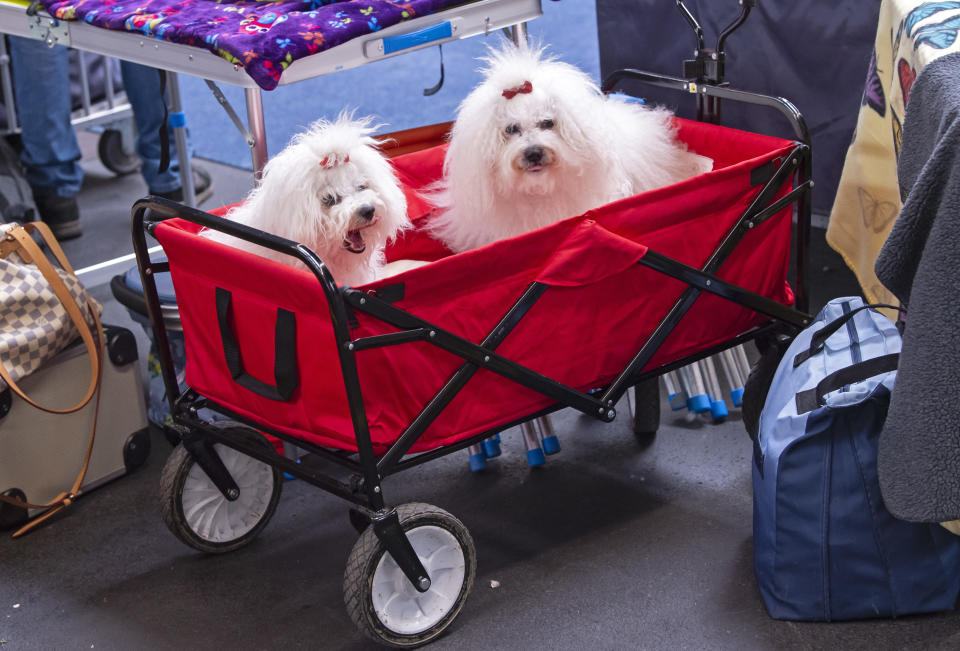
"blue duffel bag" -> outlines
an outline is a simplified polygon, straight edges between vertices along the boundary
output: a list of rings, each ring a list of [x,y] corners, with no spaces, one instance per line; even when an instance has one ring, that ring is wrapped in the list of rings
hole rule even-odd
[[[893,616],[952,609],[960,592],[960,539],[936,524],[919,524],[896,520],[884,507],[877,478],[878,438],[887,413],[901,340],[895,324],[856,298],[840,298],[827,304],[812,324],[795,338],[781,358],[764,402],[754,446],[754,557],[757,583],[770,615],[776,619],[825,621]]]

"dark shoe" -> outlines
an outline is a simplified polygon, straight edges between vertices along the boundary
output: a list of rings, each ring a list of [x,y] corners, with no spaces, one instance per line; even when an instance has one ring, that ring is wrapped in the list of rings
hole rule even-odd
[[[201,204],[211,196],[213,191],[211,175],[203,168],[193,163],[192,168],[194,183],[194,192],[197,205]],[[184,202],[182,187],[171,191],[165,192],[152,192],[153,195],[179,202]]]
[[[82,235],[82,230],[79,223],[79,208],[75,197],[62,197],[55,195],[41,195],[34,197],[40,219],[48,225],[56,238],[61,241],[75,238]]]

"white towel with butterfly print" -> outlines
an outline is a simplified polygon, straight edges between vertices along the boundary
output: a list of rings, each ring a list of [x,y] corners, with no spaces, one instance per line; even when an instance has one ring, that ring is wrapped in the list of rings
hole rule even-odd
[[[938,58],[960,50],[960,1],[884,0],[880,4],[876,36],[854,138],[848,151],[835,198],[826,235],[827,241],[843,258],[856,275],[869,302],[891,303],[895,298],[878,280],[873,269],[878,254],[903,204],[897,188],[897,159],[900,155],[903,117],[911,98],[911,89],[917,74]]]
[[[903,141],[898,167],[899,183],[907,199],[875,263],[876,276],[908,308],[897,382],[880,442],[878,466],[883,497],[890,511],[902,519],[931,522],[960,519],[960,321],[960,83],[960,53],[952,53],[929,63],[915,80],[904,123]]]

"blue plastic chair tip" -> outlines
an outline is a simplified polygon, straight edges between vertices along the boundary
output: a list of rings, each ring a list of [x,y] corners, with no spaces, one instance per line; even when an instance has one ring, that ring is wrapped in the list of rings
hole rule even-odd
[[[709,396],[705,394],[698,394],[688,399],[687,405],[689,410],[695,413],[701,413],[710,411],[711,407],[711,401]]]
[[[714,420],[721,420],[727,417],[728,411],[725,402],[721,400],[712,401],[710,409],[711,415]]]
[[[558,453],[561,449],[558,438],[556,435],[547,437],[542,440],[542,447],[545,454],[549,455]]]
[[[499,444],[496,440],[487,440],[483,442],[483,448],[486,458],[493,458],[497,457],[501,455],[501,448]]]
[[[744,389],[742,387],[732,390],[730,393],[732,402],[735,407],[741,407],[743,400]]]
[[[546,459],[543,450],[539,448],[526,451],[528,465],[532,467],[542,466],[546,463]]]

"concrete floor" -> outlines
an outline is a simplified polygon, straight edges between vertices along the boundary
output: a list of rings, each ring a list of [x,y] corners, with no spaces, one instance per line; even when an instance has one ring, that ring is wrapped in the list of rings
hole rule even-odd
[[[482,473],[469,473],[465,451],[387,479],[384,492],[390,502],[424,501],[437,505],[460,517],[473,535],[478,555],[476,583],[461,615],[432,649],[960,649],[960,616],[957,612],[884,621],[824,624],[780,623],[768,618],[753,579],[751,531],[751,448],[736,411],[720,426],[663,411],[663,426],[651,446],[638,445],[623,408],[616,422],[605,425],[566,410],[553,416],[564,449],[539,470],[528,469],[517,430],[504,434],[503,454]],[[0,648],[5,650],[94,649],[359,649],[371,646],[353,627],[343,606],[341,586],[345,562],[357,537],[347,520],[346,504],[300,481],[286,482],[276,516],[253,544],[226,556],[203,556],[180,544],[161,523],[157,479],[171,446],[157,436],[145,467],[83,497],[62,516],[19,541],[0,535]],[[128,206],[145,191],[139,178],[112,179],[94,160],[85,161],[89,175],[81,197],[85,235],[65,247],[77,269],[130,251]],[[823,243],[823,231],[814,231],[814,302],[857,291],[848,273]],[[249,173],[206,162],[216,181],[215,206],[239,199],[250,185]],[[136,328],[102,284],[93,290],[106,303],[106,320]]]

